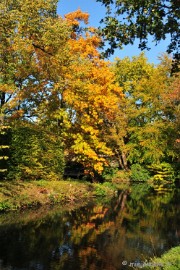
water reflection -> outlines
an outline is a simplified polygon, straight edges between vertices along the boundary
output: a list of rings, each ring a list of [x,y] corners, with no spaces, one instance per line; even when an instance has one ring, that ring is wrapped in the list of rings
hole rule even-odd
[[[45,215],[38,211],[30,212],[23,221],[19,222],[19,216],[14,216],[12,221],[8,223],[1,216],[0,237],[0,270],[24,270],[28,269],[35,270],[59,270],[63,269],[70,270],[113,270],[128,269],[128,266],[122,265],[123,261],[131,262],[147,260],[155,255],[157,256],[172,247],[179,244],[180,231],[178,229],[179,219],[177,194],[177,190],[164,194],[152,194],[147,185],[137,185],[128,190],[120,192],[117,198],[109,204],[103,205],[94,205],[82,207],[76,210],[63,211],[60,209],[53,209]]]

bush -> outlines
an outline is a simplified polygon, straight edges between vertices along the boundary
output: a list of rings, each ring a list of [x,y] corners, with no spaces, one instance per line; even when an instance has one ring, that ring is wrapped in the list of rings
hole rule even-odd
[[[149,170],[150,170],[152,175],[151,180],[150,182],[152,187],[157,191],[159,192],[167,190],[169,190],[174,187],[175,178],[175,173],[173,168],[171,164],[164,162],[159,164],[154,164],[150,166],[149,165]]]
[[[118,170],[118,168],[109,167],[105,167],[102,174],[102,177],[105,181],[112,180],[112,179],[116,174]]]
[[[157,164],[156,164],[149,166],[149,168],[153,175],[153,179],[155,182],[159,182],[160,183],[162,181],[168,181],[172,182],[175,181],[175,175],[174,170],[171,164],[164,162],[163,163]]]
[[[143,167],[139,164],[133,164],[131,167],[131,175],[130,177],[132,181],[136,181],[140,182],[138,181],[142,182],[147,181],[150,177],[149,172]]]
[[[95,196],[103,197],[108,196],[112,196],[114,195],[116,190],[117,190],[115,186],[112,184],[114,183],[106,182],[102,184],[98,183],[94,184],[95,190]]]
[[[95,195],[98,196],[102,197],[106,196],[106,190],[103,185],[102,187],[102,184],[95,184]]]
[[[162,255],[161,258],[155,258],[152,260],[151,267],[145,267],[145,269],[152,269],[152,266],[154,266],[153,269],[160,270],[160,269],[169,270],[179,270],[180,262],[180,246],[178,246],[171,249],[167,252]]]

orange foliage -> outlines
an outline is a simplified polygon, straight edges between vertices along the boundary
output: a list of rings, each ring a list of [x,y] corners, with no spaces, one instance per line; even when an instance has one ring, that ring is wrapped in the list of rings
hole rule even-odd
[[[98,48],[101,40],[95,33],[92,33],[91,27],[89,32],[88,28],[75,39],[69,39],[68,44],[73,57],[66,74],[66,81],[69,81],[68,86],[63,93],[63,98],[71,109],[71,110],[75,111],[76,117],[73,126],[72,133],[73,143],[71,146],[71,154],[74,153],[77,160],[84,164],[87,173],[91,173],[93,176],[93,171],[102,172],[104,165],[107,165],[106,157],[111,156],[112,152],[111,149],[106,146],[103,137],[105,133],[105,121],[112,120],[116,113],[119,100],[119,97],[122,97],[122,90],[115,82],[115,77],[109,67],[109,62],[100,59]],[[82,20],[86,22],[87,16],[79,10],[70,15],[65,16],[69,23],[78,20]]]
[[[122,95],[122,90],[115,82],[115,77],[109,66],[109,62],[102,60],[98,50],[101,40],[97,34],[95,28],[89,27],[83,28],[80,24],[88,24],[89,15],[80,10],[67,14],[64,19],[53,17],[50,6],[52,1],[48,0],[48,7],[44,1],[40,2],[43,7],[38,7],[34,2],[30,3],[30,9],[33,13],[28,13],[27,2],[26,3],[14,8],[16,12],[8,14],[12,19],[12,23],[8,21],[9,27],[8,33],[11,38],[2,44],[4,69],[4,77],[1,89],[1,93],[5,93],[7,103],[2,105],[5,112],[8,109],[12,118],[21,118],[26,114],[30,117],[35,117],[40,122],[45,124],[47,120],[52,125],[58,121],[58,127],[61,128],[61,133],[65,147],[66,145],[65,153],[83,164],[87,173],[94,174],[94,171],[101,173],[107,162],[108,157],[112,155],[112,151],[106,144],[104,138],[106,131],[106,122],[112,121],[115,116],[118,106],[119,99]],[[45,17],[39,15],[41,8],[48,9]],[[3,18],[3,26],[7,23],[6,18]],[[15,30],[11,31],[12,24]]]
[[[79,8],[77,11],[69,13],[65,15],[66,20],[71,24],[69,25],[79,25],[82,20],[85,24],[88,24],[89,14],[87,13],[82,12]]]

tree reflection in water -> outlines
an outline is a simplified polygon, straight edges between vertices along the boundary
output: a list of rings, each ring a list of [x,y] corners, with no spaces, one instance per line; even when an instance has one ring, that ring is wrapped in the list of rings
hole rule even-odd
[[[7,215],[0,227],[0,269],[5,270],[12,270],[37,269],[42,270],[79,269],[85,270],[89,269],[94,270],[100,269],[111,270],[128,269],[128,267],[122,265],[123,259],[128,262],[143,261],[147,260],[151,257],[158,256],[171,247],[179,244],[179,236],[178,225],[179,219],[177,195],[178,195],[176,190],[169,193],[159,194],[153,194],[148,186],[144,184],[139,184],[119,193],[118,197],[109,204],[99,205],[101,204],[82,207],[76,210],[68,211],[59,210],[55,208],[43,215],[36,210],[36,215],[32,211],[22,222],[22,213],[21,216],[21,222],[19,216],[13,218],[11,222],[6,223]]]

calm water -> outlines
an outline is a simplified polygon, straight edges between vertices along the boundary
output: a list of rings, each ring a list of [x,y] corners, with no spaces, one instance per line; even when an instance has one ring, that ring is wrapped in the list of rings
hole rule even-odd
[[[127,261],[127,265],[134,262],[143,262],[148,261],[150,257],[161,255],[163,252],[180,243],[180,231],[178,227],[180,217],[178,201],[178,194],[177,190],[164,194],[152,194],[146,185],[138,185],[125,191],[121,191],[115,199],[111,203],[91,205],[79,208],[75,210],[70,209],[62,210],[61,208],[43,209],[32,211],[2,215],[0,217],[0,270],[24,270],[28,269],[49,270],[109,270],[134,269],[131,267],[123,266]]]

